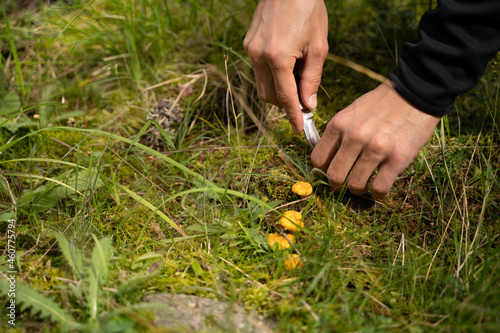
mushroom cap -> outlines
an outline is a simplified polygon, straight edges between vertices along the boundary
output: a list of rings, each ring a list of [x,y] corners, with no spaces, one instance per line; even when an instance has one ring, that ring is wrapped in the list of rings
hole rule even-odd
[[[302,220],[302,215],[300,212],[292,211],[291,210],[285,212],[283,217],[280,219],[279,224],[286,230],[291,231],[289,232],[294,232],[304,227],[304,224]]]
[[[272,249],[273,247],[274,249],[274,244],[278,243],[278,249],[281,250],[286,249],[290,247],[290,244],[286,238],[276,233],[270,233],[267,238],[268,242]],[[292,243],[295,242],[295,237],[291,234],[285,234]]]
[[[290,271],[294,269],[300,269],[303,267],[303,263],[301,260],[299,255],[297,254],[290,254],[285,260],[284,264],[286,270]]]
[[[313,190],[312,185],[307,182],[300,181],[300,182],[295,183],[292,187],[292,191],[302,197],[304,197],[308,196],[312,194]]]

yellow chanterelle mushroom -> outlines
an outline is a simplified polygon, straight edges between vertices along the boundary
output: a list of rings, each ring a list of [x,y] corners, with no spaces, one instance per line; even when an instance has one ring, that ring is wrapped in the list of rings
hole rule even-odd
[[[304,227],[304,224],[302,220],[302,215],[300,212],[292,211],[287,211],[283,214],[285,215],[280,219],[279,224],[286,230],[291,231],[289,232],[294,232]]]
[[[297,254],[290,254],[285,260],[284,264],[286,270],[290,271],[294,269],[300,269],[303,267],[303,263],[301,260],[299,255]]]
[[[270,233],[267,238],[269,245],[270,245],[272,249],[277,242],[278,245],[278,249],[281,250],[286,249],[290,247],[290,244],[286,238],[276,233]],[[292,243],[295,242],[295,237],[291,234],[286,234],[286,236]]]
[[[303,181],[295,183],[292,187],[292,191],[297,194],[301,196],[301,197],[305,197],[311,195],[313,191],[311,184],[305,182],[301,182]]]

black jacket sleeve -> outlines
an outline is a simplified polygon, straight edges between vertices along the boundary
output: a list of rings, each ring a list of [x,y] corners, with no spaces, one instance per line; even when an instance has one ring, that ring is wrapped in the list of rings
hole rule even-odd
[[[419,33],[418,40],[404,45],[399,57],[399,66],[389,74],[389,78],[395,85],[395,90],[414,106],[427,113],[434,115],[441,116],[450,112],[457,96],[469,90],[477,83],[484,72],[487,64],[500,49],[500,0],[441,0],[435,9],[429,11],[424,14],[419,24]]]

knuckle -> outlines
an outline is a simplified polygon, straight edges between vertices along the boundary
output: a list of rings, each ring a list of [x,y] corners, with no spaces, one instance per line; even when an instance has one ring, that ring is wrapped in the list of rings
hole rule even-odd
[[[368,143],[369,139],[369,137],[366,131],[361,127],[357,127],[350,131],[348,135],[348,140],[353,142],[356,143],[364,143],[362,144]]]
[[[368,149],[372,152],[376,153],[377,154],[385,154],[388,150],[388,144],[387,140],[384,139],[379,136],[374,136],[370,141],[368,145]]]
[[[321,73],[317,73],[312,75],[303,76],[303,79],[309,83],[310,84],[315,86],[319,86],[321,82],[322,77]]]
[[[321,153],[316,150],[313,150],[311,154],[311,161],[314,167],[319,169],[323,171],[323,172],[327,170],[328,162],[330,162],[326,160],[324,156],[324,153]]]
[[[343,131],[346,127],[345,122],[341,114],[339,113],[340,114],[336,114],[330,121],[327,126],[327,130],[328,130],[335,133],[336,132],[343,132]]]
[[[250,56],[252,56],[258,53],[260,53],[260,49],[257,44],[253,42],[250,40],[245,39],[243,44],[244,48]]]
[[[329,46],[327,40],[319,42],[314,48],[312,48],[310,52],[312,57],[316,58],[325,59],[327,55],[329,50]]]
[[[262,52],[258,46],[253,46],[256,44],[252,43],[248,45],[246,50],[252,60],[252,61],[254,64],[258,63],[258,62],[261,57]]]
[[[361,193],[365,191],[366,185],[366,184],[359,181],[353,180],[352,180],[348,182],[348,188],[353,192],[357,193]]]
[[[276,98],[278,102],[282,105],[286,105],[289,104],[290,99],[291,99],[289,95],[285,92],[281,90],[277,91],[276,92]]]
[[[249,35],[245,36],[243,43],[243,46],[246,52],[248,53],[249,51],[250,38],[247,36]]]
[[[390,153],[389,155],[389,159],[392,163],[393,165],[397,166],[397,168],[402,170],[406,168],[413,160],[416,155],[415,156],[409,152],[407,151],[403,151],[403,149],[393,149]]]
[[[258,88],[257,94],[259,99],[265,102],[267,102],[266,98],[266,94],[262,91],[259,89]]]
[[[257,94],[259,99],[264,102],[272,104],[276,104],[276,101],[267,93],[263,91],[259,92],[258,90]]]
[[[374,183],[373,185],[372,183],[372,187],[371,191],[373,196],[378,199],[382,199],[386,197],[389,193],[392,184],[386,184]]]
[[[274,46],[269,46],[267,47],[266,47],[263,53],[269,61],[270,64],[274,67],[278,69],[282,66],[280,66],[280,61],[282,60],[284,55],[282,51],[282,48]]]
[[[322,169],[321,161],[320,158],[319,153],[316,152],[316,150],[313,150],[311,154],[311,161],[314,167],[321,169]]]
[[[331,186],[333,187],[337,187],[343,185],[345,181],[345,179],[341,177],[337,174],[329,170],[327,172],[327,177]]]

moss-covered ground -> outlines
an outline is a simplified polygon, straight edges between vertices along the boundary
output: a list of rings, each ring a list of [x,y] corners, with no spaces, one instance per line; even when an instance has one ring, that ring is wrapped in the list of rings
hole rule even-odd
[[[390,196],[384,202],[343,193],[334,194],[324,179],[313,171],[305,138],[294,134],[280,111],[258,102],[251,67],[241,45],[256,2],[216,0],[198,1],[105,0],[25,1],[3,0],[0,27],[0,260],[2,264],[0,329],[14,332],[69,331],[109,332],[164,331],[151,323],[154,307],[143,303],[144,295],[163,292],[184,293],[237,303],[267,318],[278,332],[391,331],[425,332],[430,331],[498,331],[500,324],[500,284],[499,85],[500,65],[496,57],[475,89],[458,99],[454,111],[441,122],[430,141],[396,183]],[[349,0],[327,1],[330,17],[330,52],[386,75],[395,65],[397,51],[405,41],[415,38],[419,16],[429,7],[429,1],[417,0],[393,1]],[[379,83],[346,66],[327,60],[315,119],[321,132],[333,115]],[[265,240],[286,210],[302,211],[305,229],[296,235],[296,246],[304,265],[300,270],[287,271],[283,261],[292,250],[273,251]],[[154,148],[144,145],[150,109],[165,98],[172,98],[185,113],[183,122],[175,124],[173,135]],[[303,200],[290,190],[299,177],[313,184],[314,194]],[[15,326],[8,324],[10,299],[16,299]],[[250,108],[267,130],[265,135],[245,110]],[[9,274],[15,274],[15,296],[9,296]]]

